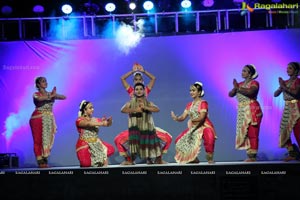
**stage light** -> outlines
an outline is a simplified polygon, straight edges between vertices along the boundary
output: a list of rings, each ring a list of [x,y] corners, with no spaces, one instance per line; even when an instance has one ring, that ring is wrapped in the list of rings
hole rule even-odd
[[[152,9],[153,9],[154,5],[151,1],[145,1],[143,5],[143,8],[148,11]]]
[[[36,5],[34,6],[32,11],[35,13],[40,14],[44,12],[44,7],[41,5]]]
[[[1,10],[2,14],[6,15],[10,15],[13,11],[12,7],[7,5],[6,5],[2,7]]]
[[[185,9],[187,9],[191,7],[191,1],[189,0],[183,0],[181,3],[181,7]]]
[[[136,7],[136,4],[134,2],[130,2],[129,4],[129,8],[133,11]]]
[[[73,9],[72,8],[69,4],[66,4],[62,6],[61,9],[63,13],[69,15],[71,12],[72,14]]]
[[[116,8],[115,4],[113,3],[107,3],[105,6],[106,11],[109,12],[113,12]]]

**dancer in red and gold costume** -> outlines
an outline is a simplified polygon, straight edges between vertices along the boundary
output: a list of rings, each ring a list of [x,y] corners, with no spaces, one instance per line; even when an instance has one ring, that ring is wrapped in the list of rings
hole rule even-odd
[[[54,116],[52,110],[55,100],[63,100],[67,98],[63,95],[56,93],[56,87],[54,87],[50,93],[46,89],[48,85],[46,77],[37,77],[35,80],[35,85],[38,91],[33,94],[33,101],[35,105],[35,109],[32,114],[29,122],[32,133],[33,139],[34,148],[34,152],[39,168],[45,168],[49,167],[48,164],[48,157],[50,156],[52,147],[53,146],[56,130],[57,129]]]
[[[248,158],[243,161],[248,162],[253,162],[257,160],[257,154],[259,146],[259,134],[261,122],[263,115],[259,102],[258,103],[257,98],[259,91],[259,82],[255,80],[258,76],[255,66],[251,64],[243,66],[242,73],[242,77],[245,80],[239,83],[233,78],[233,89],[229,93],[229,97],[236,97],[238,101],[238,110],[236,128],[236,137],[235,148],[238,150],[246,150]]]
[[[190,86],[190,94],[194,101],[188,103],[184,111],[180,116],[176,116],[172,110],[171,112],[171,116],[173,120],[178,122],[182,122],[188,117],[190,118],[188,122],[188,128],[179,135],[176,139],[176,144],[175,148],[176,152],[175,157],[176,162],[181,164],[192,163],[198,163],[200,162],[197,156],[200,152],[201,146],[203,140],[206,153],[206,158],[209,164],[214,163],[213,157],[214,153],[216,134],[213,124],[209,119],[208,110],[208,102],[201,98],[204,96],[204,92],[201,82],[196,82]]]
[[[287,67],[287,73],[290,78],[284,81],[280,76],[279,79],[279,87],[274,93],[274,97],[276,97],[283,93],[283,98],[285,102],[284,110],[282,116],[280,125],[280,129],[279,148],[287,148],[288,152],[288,156],[283,160],[286,161],[295,160],[299,159],[299,155],[300,135],[300,79],[298,78],[300,69],[300,64],[297,62],[290,62]],[[291,135],[292,130],[298,146],[298,148],[296,144],[292,144]]]
[[[78,116],[79,116],[76,121],[76,125],[79,135],[79,137],[76,146],[77,157],[80,163],[80,167],[102,167],[108,165],[108,157],[114,153],[114,147],[111,145],[101,140],[98,136],[98,132],[100,127],[108,127],[112,125],[112,117],[106,118],[107,117],[99,118],[93,117],[94,108],[92,103],[88,101],[83,100],[80,105]]]
[[[133,79],[134,84],[139,83],[143,83],[144,85],[143,75],[141,74],[145,74],[148,78],[149,76],[150,82],[145,87],[145,96],[147,97],[151,91],[153,87],[156,80],[155,76],[149,72],[144,69],[140,64],[136,63],[135,63],[132,70],[128,72],[121,77],[122,84],[128,93],[131,99],[134,95],[134,91],[133,86],[132,86],[127,82],[127,78],[132,75],[133,75],[134,81]],[[131,165],[132,163],[128,150],[128,130],[125,130],[116,136],[114,141],[116,145],[120,155],[124,157],[125,160],[120,164],[123,165]],[[166,154],[170,146],[172,141],[172,137],[171,134],[164,130],[158,127],[155,127],[156,131],[156,133],[161,142],[162,152],[164,154]],[[156,162],[164,163],[167,163],[160,156],[160,160]]]

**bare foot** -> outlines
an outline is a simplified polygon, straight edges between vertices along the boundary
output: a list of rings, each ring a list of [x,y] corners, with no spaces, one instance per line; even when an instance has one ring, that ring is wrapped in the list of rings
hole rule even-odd
[[[155,163],[151,160],[153,159],[148,158],[147,160],[147,164],[153,164]]]
[[[248,158],[243,161],[245,162],[256,162],[256,159],[255,159]]]
[[[156,159],[155,162],[155,164],[167,164],[169,163],[161,159]]]
[[[134,163],[130,161],[124,160],[126,161],[124,161],[119,165],[134,165]]]
[[[283,159],[283,161],[288,162],[288,161],[297,160],[296,157],[288,156],[287,157]]]
[[[109,162],[108,164],[108,160],[106,160],[103,165],[103,167],[104,167],[108,166]]]
[[[210,160],[209,159],[208,164],[214,164],[216,162],[212,160]]]
[[[39,164],[39,168],[50,168],[50,166],[49,165],[44,163],[45,164]]]

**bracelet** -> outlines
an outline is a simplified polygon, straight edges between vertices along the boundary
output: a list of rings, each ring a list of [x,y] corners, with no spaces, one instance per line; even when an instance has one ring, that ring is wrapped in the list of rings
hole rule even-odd
[[[48,100],[50,100],[50,93],[47,93]]]

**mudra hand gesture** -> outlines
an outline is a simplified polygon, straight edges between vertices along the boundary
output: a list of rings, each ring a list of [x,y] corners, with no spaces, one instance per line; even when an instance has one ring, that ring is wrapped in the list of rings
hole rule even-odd
[[[280,87],[284,89],[286,86],[286,85],[284,81],[280,76],[279,78],[279,83]]]
[[[112,117],[111,116],[107,118],[105,116],[101,118],[102,121],[104,126],[111,126],[112,124]]]
[[[238,83],[236,79],[233,79],[233,85],[235,89],[238,89],[239,87]]]
[[[133,67],[133,71],[139,71],[143,72],[144,71],[143,66],[138,63],[134,63]]]
[[[178,117],[177,117],[173,111],[171,111],[171,115],[172,119],[176,121]]]
[[[51,90],[50,98],[54,98],[55,97],[57,93],[56,92],[56,87],[53,87],[52,92]]]

